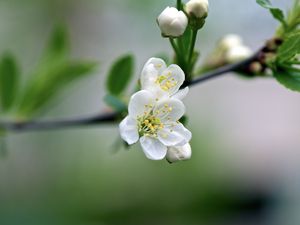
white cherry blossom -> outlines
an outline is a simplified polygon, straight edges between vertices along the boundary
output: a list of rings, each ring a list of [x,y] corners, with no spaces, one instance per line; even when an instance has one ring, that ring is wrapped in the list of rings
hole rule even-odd
[[[130,100],[128,108],[128,116],[120,123],[119,128],[122,139],[130,145],[139,141],[147,158],[154,160],[160,160],[166,157],[168,147],[183,146],[189,142],[191,138],[191,132],[184,127],[178,120],[185,114],[185,106],[181,101],[175,98],[165,98],[160,100],[151,92],[147,90],[141,90],[133,95]]]
[[[185,75],[182,69],[177,65],[173,64],[168,67],[167,66],[163,59],[157,58],[150,58],[146,63],[142,71],[141,78],[141,86],[143,90],[147,90],[155,94],[157,98],[172,97],[177,98],[181,100],[188,94],[189,89],[187,86],[184,90],[179,90],[185,79]]]

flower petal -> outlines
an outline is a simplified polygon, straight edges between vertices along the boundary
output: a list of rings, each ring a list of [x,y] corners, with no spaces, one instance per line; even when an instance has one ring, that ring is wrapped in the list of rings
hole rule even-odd
[[[143,136],[140,140],[141,145],[146,157],[152,160],[159,160],[163,159],[166,155],[167,151],[167,147],[164,145],[157,139],[151,137],[147,137]]]
[[[187,87],[183,89],[181,90],[180,90],[171,97],[173,98],[177,98],[175,99],[183,100],[187,95],[189,91],[189,87]]]
[[[131,97],[128,108],[129,115],[134,118],[136,118],[143,115],[148,114],[151,110],[155,101],[155,99],[152,93],[148,91],[144,90],[143,90],[136,93]]]
[[[164,77],[165,79],[161,81],[160,85],[163,90],[169,93],[169,97],[170,96],[174,94],[178,91],[180,87],[183,83],[185,79],[185,75],[183,71],[178,65],[172,64],[166,70],[165,69],[161,75],[161,77]]]
[[[184,145],[190,141],[192,136],[191,132],[187,129],[180,123],[176,123],[165,127],[162,129],[158,131],[158,138],[164,145],[169,146],[180,146]]]
[[[176,122],[178,120],[184,115],[185,111],[185,107],[183,103],[180,100],[171,98],[168,99],[164,99],[157,102],[157,104],[153,110],[154,115],[157,117],[164,123]]]
[[[123,140],[127,142],[129,145],[133,144],[137,142],[139,138],[137,122],[134,118],[128,116],[126,117],[125,117],[119,125],[120,134]]]
[[[150,58],[145,64],[141,74],[141,83],[142,89],[147,90],[151,89],[152,86],[155,86],[155,81],[156,81],[158,76],[166,69],[166,65],[164,61],[162,59],[158,58]]]
[[[170,147],[168,148],[166,158],[168,162],[173,163],[178,161],[182,161],[190,159],[192,154],[191,147],[189,143],[188,143],[184,145],[179,147]]]

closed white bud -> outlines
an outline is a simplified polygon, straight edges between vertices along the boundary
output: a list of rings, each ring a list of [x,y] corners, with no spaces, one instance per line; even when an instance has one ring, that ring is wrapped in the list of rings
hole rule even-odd
[[[236,46],[230,49],[226,52],[225,58],[228,63],[233,63],[241,61],[251,56],[252,54],[252,50],[246,46],[240,45],[241,46]]]
[[[189,143],[188,143],[184,145],[179,147],[169,147],[167,153],[166,158],[168,162],[173,163],[178,161],[182,161],[190,159],[192,154],[191,147]]]
[[[181,11],[178,11],[176,8],[172,7],[168,7],[158,16],[157,21],[159,26],[162,34],[165,37],[178,37],[182,35],[185,31],[188,24],[188,19],[186,15]]]
[[[228,50],[237,46],[239,46],[243,44],[242,38],[238,35],[234,34],[229,34],[225,36],[219,41],[219,48],[223,51],[228,51]]]
[[[209,0],[190,0],[186,5],[186,13],[187,11],[188,15],[193,16],[197,18],[203,18],[207,17],[209,4],[208,1]]]

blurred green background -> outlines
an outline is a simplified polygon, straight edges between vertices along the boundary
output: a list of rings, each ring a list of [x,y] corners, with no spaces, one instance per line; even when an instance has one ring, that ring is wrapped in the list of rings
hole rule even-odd
[[[298,172],[300,168],[300,127],[300,95],[287,90],[272,80],[261,79],[247,80],[230,74],[218,79],[192,88],[186,103],[190,122],[188,126],[193,132],[193,158],[189,161],[170,165],[164,161],[155,162],[146,159],[138,145],[128,150],[117,148],[118,130],[116,126],[85,127],[52,131],[20,133],[11,133],[5,139],[7,153],[0,158],[0,225],[80,224],[85,225],[145,224],[188,225],[198,224],[202,225],[297,225],[300,221],[300,179]],[[66,24],[70,33],[73,57],[100,61],[100,68],[94,75],[76,83],[62,93],[57,101],[47,111],[42,118],[63,118],[95,114],[106,108],[102,100],[105,94],[104,82],[107,71],[112,61],[121,54],[132,53],[136,56],[136,71],[140,71],[146,60],[154,55],[164,52],[171,53],[168,41],[161,38],[154,18],[168,5],[174,5],[176,1],[102,0],[0,0],[0,52],[11,51],[21,60],[21,67],[25,74],[34,67],[49,35],[55,24],[62,22]],[[228,33],[237,33],[243,36],[246,43],[255,50],[274,34],[276,23],[267,12],[256,4],[254,0],[211,0],[209,16],[205,27],[200,33],[197,44],[204,56],[211,50],[218,39]],[[284,0],[273,0],[274,4],[287,9],[292,2]]]

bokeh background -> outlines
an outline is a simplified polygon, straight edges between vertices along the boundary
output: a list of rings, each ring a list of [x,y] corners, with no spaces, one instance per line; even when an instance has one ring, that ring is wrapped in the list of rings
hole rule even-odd
[[[117,126],[106,125],[49,131],[9,134],[6,138],[6,154],[0,158],[0,225],[40,225],[49,224],[96,225],[151,224],[184,225],[298,225],[300,221],[300,128],[300,95],[285,89],[272,79],[262,79],[248,80],[229,74],[220,78],[192,88],[186,102],[189,126],[193,133],[193,158],[189,161],[171,165],[164,161],[155,162],[146,159],[138,145],[128,150],[118,148],[115,143],[119,139]],[[76,83],[62,93],[57,101],[47,111],[42,118],[63,118],[95,114],[106,108],[102,100],[105,94],[104,79],[110,64],[118,56],[125,53],[133,53],[136,57],[136,79],[146,59],[163,52],[171,54],[168,41],[161,38],[154,18],[168,5],[173,5],[176,1],[104,0],[0,0],[0,52],[8,50],[14,52],[20,60],[25,80],[26,72],[33,68],[54,25],[61,21],[66,24],[71,36],[73,58],[80,57],[100,61],[100,68],[93,76]],[[253,50],[258,49],[274,32],[277,25],[268,12],[257,5],[254,0],[211,0],[209,16],[205,27],[200,33],[197,44],[203,56],[207,55],[219,38],[228,33],[239,33]],[[287,9],[292,0],[273,0],[274,4]]]

